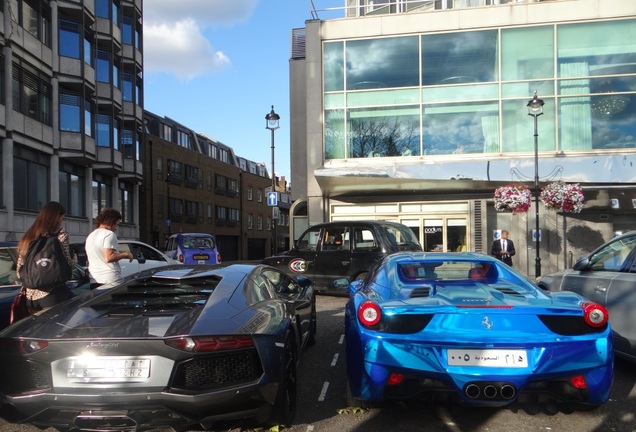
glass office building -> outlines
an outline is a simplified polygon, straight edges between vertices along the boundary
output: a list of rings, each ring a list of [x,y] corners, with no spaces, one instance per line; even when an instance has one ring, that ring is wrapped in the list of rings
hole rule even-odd
[[[300,226],[331,220],[354,218],[397,220],[411,226],[427,250],[489,252],[494,233],[506,228],[518,245],[517,265],[526,274],[533,275],[535,211],[514,215],[495,211],[492,197],[496,187],[514,182],[534,189],[535,163],[540,187],[554,180],[581,184],[587,201],[581,214],[564,214],[540,207],[541,254],[544,274],[570,265],[572,260],[617,232],[634,229],[636,139],[636,3],[578,0],[498,4],[494,2],[386,2],[384,10],[377,6],[374,13],[350,13],[354,5],[357,12],[369,11],[367,1],[347,2],[347,18],[321,20],[319,16],[294,31],[293,48],[291,64],[292,113],[303,113],[292,121],[292,156],[306,154],[306,173],[292,168],[297,220]],[[535,93],[546,103],[536,125],[526,106]],[[430,8],[406,8],[415,5],[432,4]]]

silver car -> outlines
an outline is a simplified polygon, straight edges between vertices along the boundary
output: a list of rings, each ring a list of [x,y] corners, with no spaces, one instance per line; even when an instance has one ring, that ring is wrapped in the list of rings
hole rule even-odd
[[[609,313],[609,317],[613,331],[615,351],[617,355],[636,362],[636,325],[634,325],[634,312],[636,308],[636,230],[610,240],[586,256],[582,257],[574,264],[573,268],[541,277],[538,281],[538,285],[544,290],[553,291],[573,291],[582,295],[591,301],[605,306]]]
[[[131,261],[126,259],[119,261],[121,268],[122,278],[149,269],[174,264],[180,264],[179,262],[169,257],[165,254],[152,246],[140,241],[132,240],[119,240],[119,244],[120,252],[131,252],[135,258]],[[84,247],[84,243],[73,243],[71,246],[72,251],[77,257],[77,261],[79,265],[86,267],[86,255]]]

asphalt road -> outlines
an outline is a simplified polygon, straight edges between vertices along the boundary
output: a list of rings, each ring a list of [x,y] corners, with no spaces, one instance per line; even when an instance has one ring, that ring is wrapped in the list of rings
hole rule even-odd
[[[552,412],[548,407],[530,406],[517,409],[509,408],[488,409],[426,404],[407,405],[402,403],[394,403],[378,409],[362,410],[347,406],[345,391],[345,375],[343,329],[345,298],[320,296],[318,300],[318,332],[316,345],[305,351],[302,356],[299,371],[298,409],[295,424],[283,430],[294,432],[391,432],[395,431],[462,432],[636,432],[636,369],[633,364],[618,361],[610,402],[595,410],[586,412]],[[40,429],[27,425],[13,425],[0,421],[0,432],[35,432]],[[221,431],[244,432],[248,429],[225,427]]]

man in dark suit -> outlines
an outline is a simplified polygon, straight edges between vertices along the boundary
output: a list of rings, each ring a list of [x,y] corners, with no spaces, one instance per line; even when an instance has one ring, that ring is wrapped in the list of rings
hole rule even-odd
[[[501,239],[497,240],[493,242],[491,250],[491,254],[502,261],[508,265],[512,267],[513,263],[511,257],[515,255],[516,251],[515,250],[513,241],[508,239],[508,234],[509,234],[507,230],[502,230],[501,235]]]

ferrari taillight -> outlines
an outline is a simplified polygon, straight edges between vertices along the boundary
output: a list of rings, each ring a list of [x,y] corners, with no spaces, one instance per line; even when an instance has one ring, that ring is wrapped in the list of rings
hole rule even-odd
[[[607,324],[609,316],[606,308],[598,304],[590,302],[582,302],[581,305],[584,311],[584,318],[586,323],[591,327],[598,328],[602,327]]]
[[[387,381],[387,385],[398,385],[402,383],[404,379],[404,375],[399,373],[390,373],[388,378]]]
[[[360,305],[358,309],[358,318],[361,324],[367,327],[371,327],[377,325],[380,321],[382,315],[380,307],[375,303],[371,301],[366,301]]]
[[[166,339],[165,342],[167,345],[180,350],[190,352],[208,352],[228,350],[244,348],[250,348],[254,346],[253,339],[249,336],[201,336],[197,337],[185,337]]]
[[[579,389],[583,389],[587,388],[586,378],[582,375],[577,375],[579,376],[574,376],[569,379],[571,384],[576,388]]]

